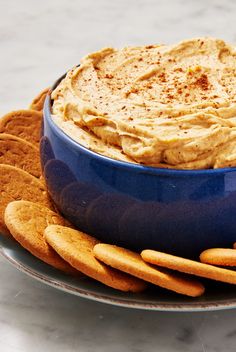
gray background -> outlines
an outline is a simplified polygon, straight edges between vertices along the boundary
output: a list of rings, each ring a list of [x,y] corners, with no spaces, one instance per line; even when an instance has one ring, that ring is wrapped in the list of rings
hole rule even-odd
[[[0,90],[0,113],[4,114],[10,110],[27,107],[33,97],[43,88],[50,85],[55,79],[72,66],[78,63],[81,56],[105,46],[121,47],[127,45],[133,45],[159,43],[173,43],[182,39],[207,35],[218,37],[236,43],[236,1],[200,0],[196,1],[178,0],[123,0],[119,1],[99,0],[95,1],[51,0],[0,0],[0,75],[1,79]],[[12,268],[7,262],[0,258],[0,350],[4,352],[40,352],[44,350],[52,352],[83,351],[87,352],[98,351],[111,352],[134,351],[182,351],[205,352],[221,351],[234,352],[236,343],[236,311],[230,311],[199,313],[167,313],[130,310],[88,301],[62,293],[39,283]]]

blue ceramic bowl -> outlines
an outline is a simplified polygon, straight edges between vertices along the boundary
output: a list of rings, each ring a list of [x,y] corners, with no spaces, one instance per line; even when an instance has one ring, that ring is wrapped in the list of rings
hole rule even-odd
[[[53,121],[51,117],[51,101],[48,95],[44,107],[44,119],[43,136],[41,140],[41,162],[48,190],[58,209],[73,223],[81,230],[93,235],[105,242],[119,245],[136,250],[150,248],[192,258],[197,257],[202,250],[211,247],[231,247],[236,238],[236,168],[213,169],[192,171],[163,169],[143,166],[115,160],[98,154],[89,150],[73,140],[62,131]]]

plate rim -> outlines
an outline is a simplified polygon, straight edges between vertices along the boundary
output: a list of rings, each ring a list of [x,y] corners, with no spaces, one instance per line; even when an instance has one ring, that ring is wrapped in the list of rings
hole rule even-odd
[[[130,301],[129,298],[123,298],[125,299],[110,297],[105,294],[90,292],[86,291],[85,289],[72,287],[69,284],[60,282],[58,279],[54,279],[50,278],[45,275],[40,273],[35,269],[22,263],[11,256],[6,252],[6,249],[2,242],[0,245],[0,253],[3,258],[14,267],[21,272],[34,279],[46,285],[67,293],[86,299],[118,307],[135,309],[152,311],[181,312],[204,312],[222,310],[232,309],[236,308],[236,298],[231,302],[225,303],[193,302],[184,304],[182,303],[149,303],[151,302],[143,303],[134,300]],[[33,255],[32,258],[37,259]],[[17,247],[12,249],[17,250]]]

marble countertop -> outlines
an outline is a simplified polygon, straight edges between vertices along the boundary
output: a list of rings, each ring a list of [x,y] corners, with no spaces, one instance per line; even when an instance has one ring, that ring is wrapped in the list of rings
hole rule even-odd
[[[116,307],[91,301],[67,294],[37,282],[18,271],[0,258],[0,350],[4,352],[40,352],[44,351],[57,352],[120,352],[124,351],[139,352],[152,352],[156,351],[167,352],[177,351],[210,352],[234,352],[236,335],[236,310],[201,313],[184,313],[154,312]]]
[[[79,62],[80,56],[105,46],[113,46],[136,45],[150,43],[171,43],[186,38],[207,35],[219,37],[232,42],[236,42],[236,30],[234,26],[236,10],[236,2],[232,0],[200,0],[196,1],[178,0],[119,0],[115,1],[105,0],[43,0],[39,1],[25,0],[0,1],[0,40],[1,44],[0,67],[1,80],[0,89],[0,113],[3,114],[11,110],[27,107],[31,100],[40,90],[49,85],[66,70]],[[76,351],[87,352],[158,351],[235,352],[236,330],[236,310],[199,313],[174,313],[141,311],[115,307],[78,298],[45,286],[19,272],[8,264],[4,259],[0,257],[0,350],[4,352],[40,352],[44,350],[52,352],[71,352]]]

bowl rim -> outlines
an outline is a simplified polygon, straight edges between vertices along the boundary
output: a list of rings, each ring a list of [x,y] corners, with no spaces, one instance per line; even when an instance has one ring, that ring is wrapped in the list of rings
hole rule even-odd
[[[110,164],[115,167],[119,168],[128,169],[133,172],[149,174],[156,174],[170,176],[174,175],[183,177],[209,175],[216,175],[232,172],[236,172],[236,167],[231,167],[211,169],[191,169],[187,170],[183,169],[176,169],[172,168],[170,169],[143,165],[115,159],[106,156],[93,151],[87,148],[74,139],[68,135],[53,121],[51,111],[52,101],[51,97],[51,93],[57,86],[66,75],[68,73],[65,73],[58,79],[55,82],[51,87],[48,92],[44,104],[43,111],[43,115],[59,138],[63,139],[65,143],[69,143],[75,148],[82,150],[86,154],[94,158],[104,162]]]

